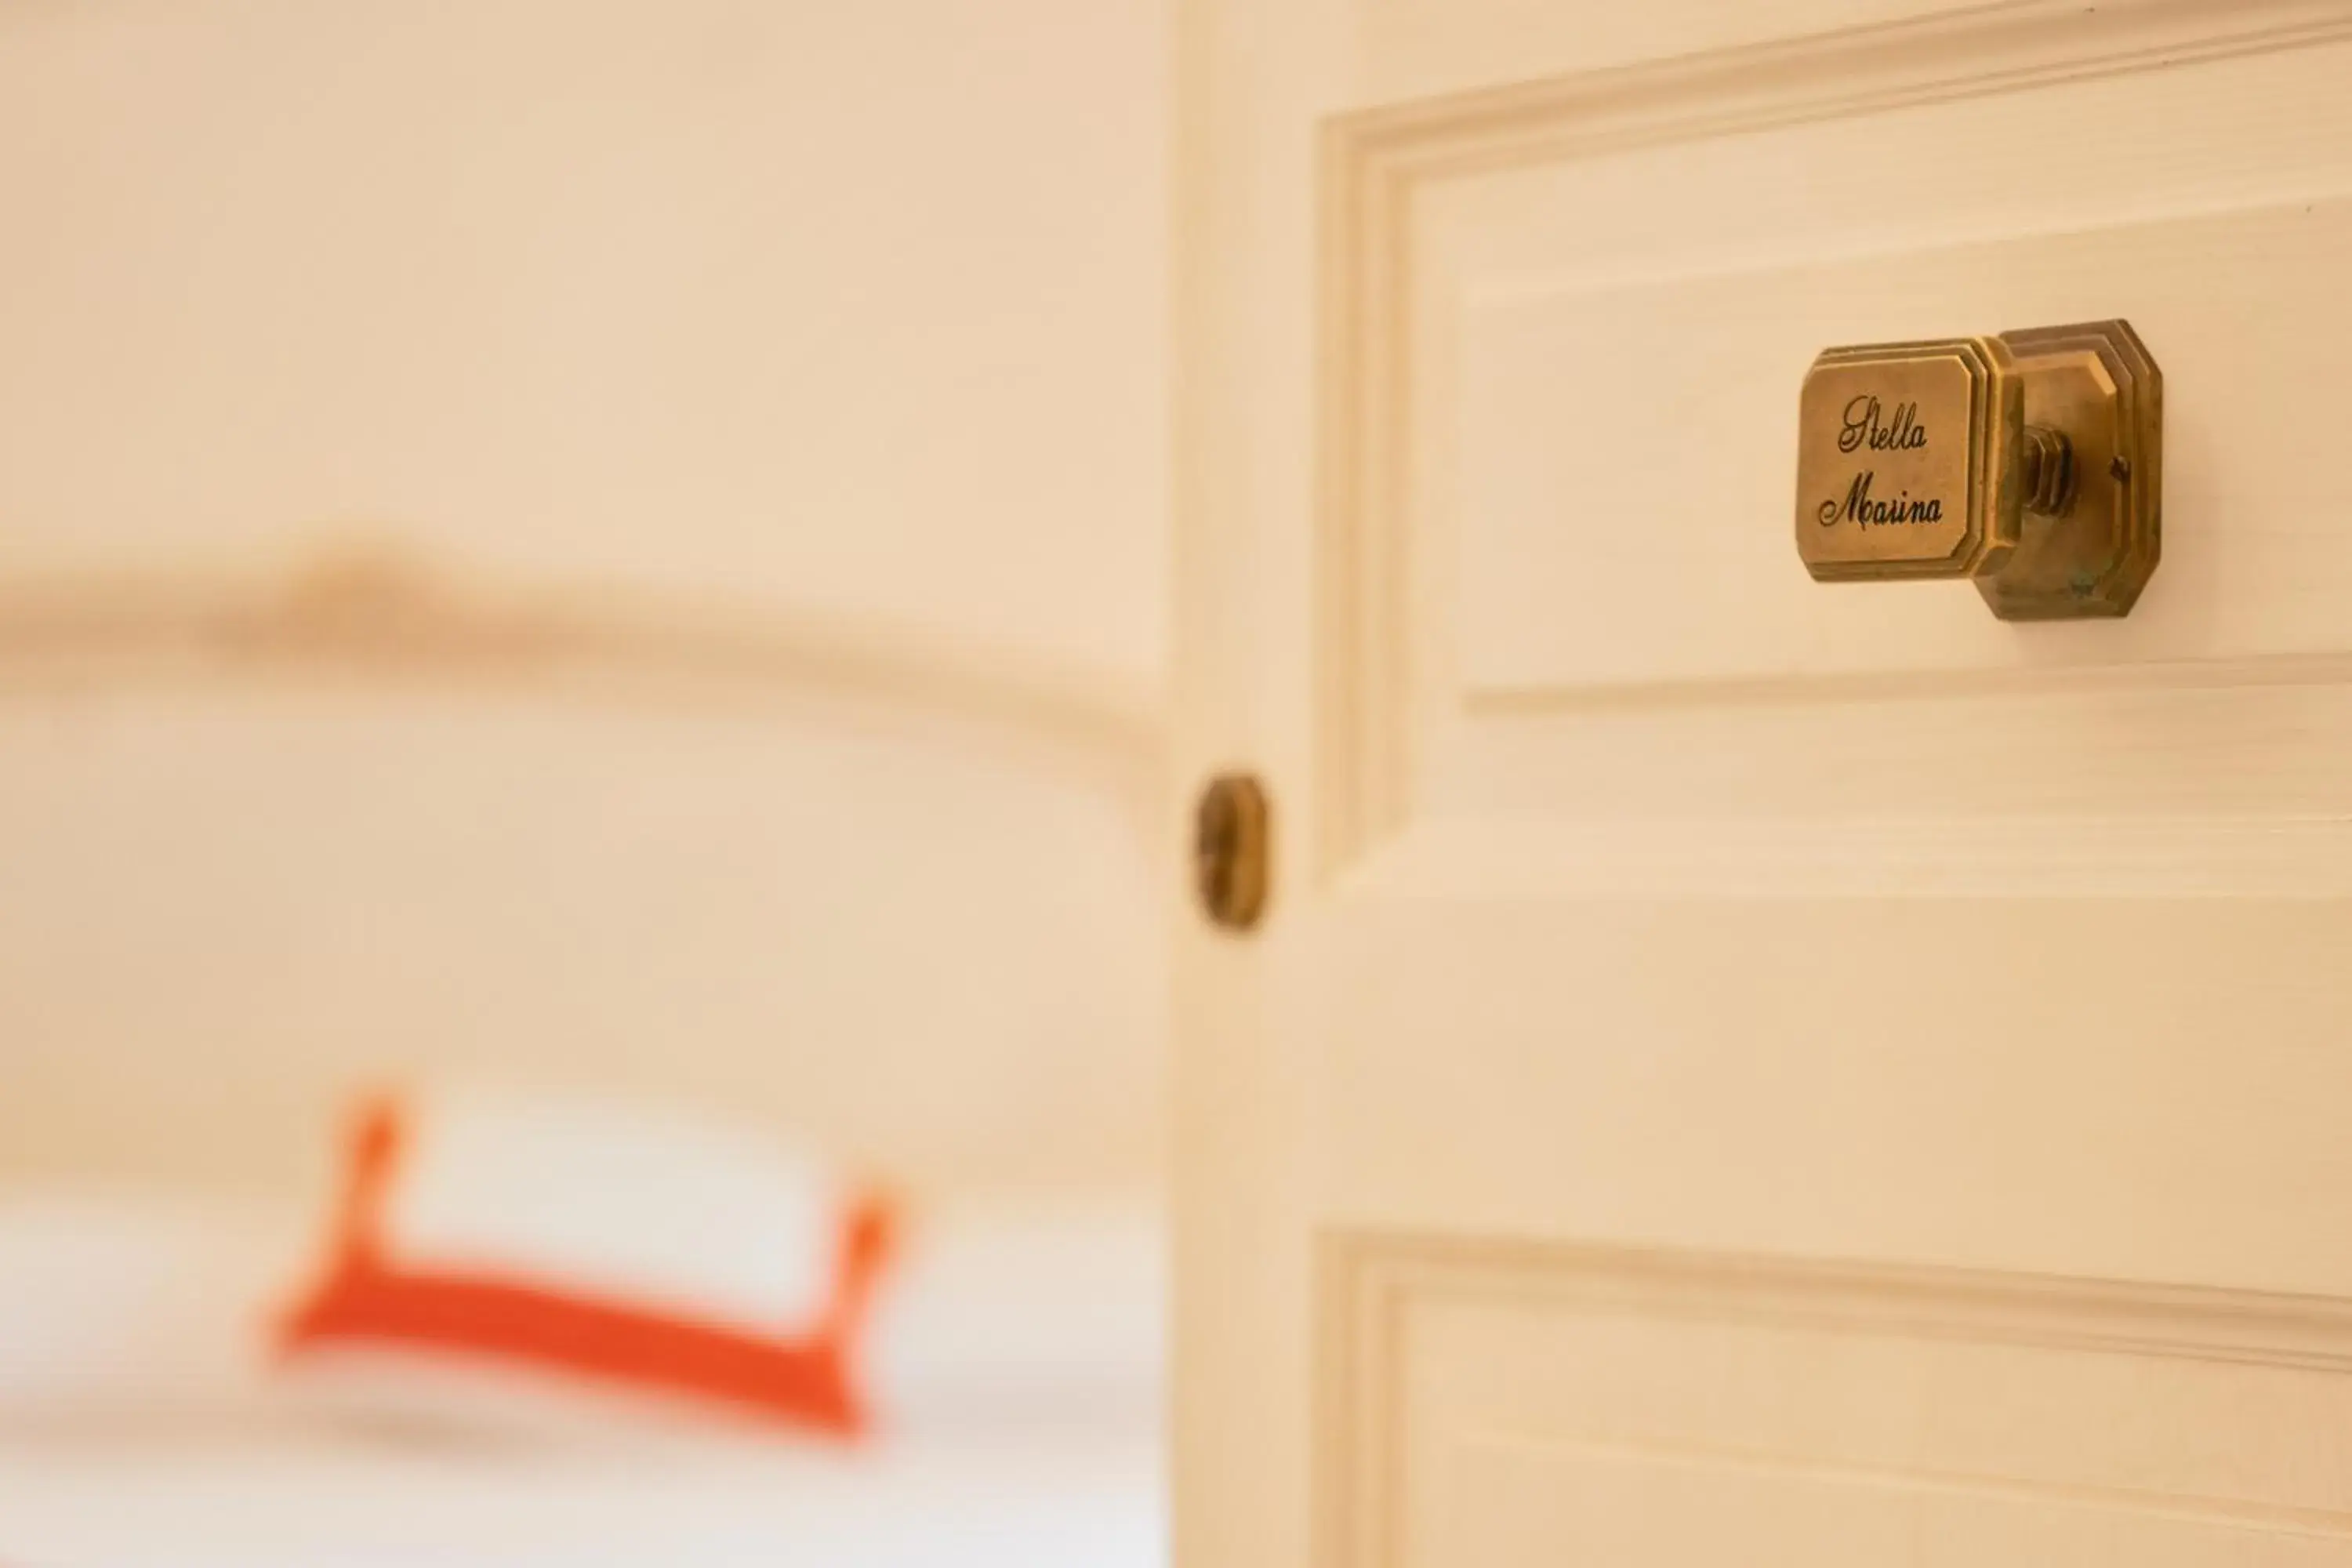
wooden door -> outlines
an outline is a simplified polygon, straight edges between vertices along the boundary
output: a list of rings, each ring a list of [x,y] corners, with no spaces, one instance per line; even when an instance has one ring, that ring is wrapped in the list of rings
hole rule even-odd
[[[1179,12],[1179,687],[1188,770],[1254,769],[1275,807],[1273,902],[1245,936],[1185,919],[1178,974],[1177,1550],[1183,1567],[2155,1565],[2352,1563],[2352,5],[2263,0],[1934,5],[1915,1],[1187,0]],[[1799,384],[1822,348],[2119,318],[2134,324],[2165,376],[2163,563],[2127,620],[2000,622],[1966,584],[1815,584],[1790,544]]]

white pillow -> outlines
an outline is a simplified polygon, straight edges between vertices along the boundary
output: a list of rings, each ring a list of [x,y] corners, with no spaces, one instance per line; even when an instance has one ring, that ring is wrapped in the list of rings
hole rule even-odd
[[[778,1142],[680,1113],[605,1103],[461,1094],[437,1098],[407,1184],[387,1206],[390,1245],[440,1263],[551,1274],[625,1299],[675,1304],[720,1321],[775,1325],[803,1312],[817,1290],[815,1233],[837,1205],[837,1184]],[[1164,1216],[1148,1194],[933,1196],[911,1202],[860,1353],[882,1438],[1079,1424],[1156,1426],[1161,1404],[1168,1276]],[[322,1215],[168,1191],[48,1186],[0,1191],[0,1408],[140,1409],[269,1404],[270,1324],[317,1272]],[[467,1399],[463,1389],[498,1378],[441,1377],[379,1362],[295,1379],[295,1394],[329,1394],[331,1405],[477,1425],[505,1398]],[[709,1225],[667,1226],[663,1216],[690,1210],[711,1217]],[[588,1402],[594,1422],[627,1406]],[[593,1173],[593,1201],[583,1201],[580,1173]]]

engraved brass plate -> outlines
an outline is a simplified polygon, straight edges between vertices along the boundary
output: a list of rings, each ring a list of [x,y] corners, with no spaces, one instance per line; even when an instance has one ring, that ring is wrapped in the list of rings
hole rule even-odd
[[[2126,614],[2158,560],[2161,374],[2127,323],[2115,321],[1979,337],[1833,348],[1817,358],[1801,390],[1796,534],[1800,556],[1815,579],[1831,582],[1969,576],[2002,619],[2067,618]]]
[[[2004,510],[1989,502],[1987,491],[2001,482],[2002,415],[2021,412],[2021,388],[1999,373],[2005,356],[1998,347],[1969,339],[1831,351],[1819,358],[1804,384],[1801,404],[1799,543],[1812,575],[1824,580],[1968,575],[1997,567],[2016,542],[2015,531],[1997,532]]]

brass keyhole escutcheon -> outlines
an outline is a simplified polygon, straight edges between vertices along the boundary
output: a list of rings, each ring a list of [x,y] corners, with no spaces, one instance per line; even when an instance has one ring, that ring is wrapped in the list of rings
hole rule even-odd
[[[1817,357],[1801,393],[1796,535],[1801,557],[1815,579],[1829,582],[1971,577],[1997,616],[2013,620],[2118,616],[2127,614],[2160,558],[2162,377],[2151,355],[2127,323],[2118,320],[1966,338],[1833,348]]]
[[[1247,931],[1258,923],[1267,901],[1270,876],[1270,803],[1262,784],[1254,774],[1228,772],[1209,781],[1195,807],[1193,859],[1196,887],[1205,913],[1213,922],[1231,931]]]

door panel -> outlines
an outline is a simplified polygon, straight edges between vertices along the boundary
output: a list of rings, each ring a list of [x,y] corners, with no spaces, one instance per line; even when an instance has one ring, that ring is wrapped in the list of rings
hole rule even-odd
[[[1525,1246],[1442,1246],[1378,1238],[1351,1247],[1330,1273],[1359,1373],[1341,1407],[1356,1426],[1329,1434],[1355,1481],[1338,1542],[1359,1560],[1495,1564],[1873,1562],[1929,1565],[2339,1563],[2352,1559],[2341,1521],[2352,1505],[2352,1467],[2309,1436],[2352,1421],[2352,1383],[2341,1375],[2352,1316],[2339,1306],[2178,1289],[2084,1285],[1955,1272],[1845,1268]],[[1382,1448],[1371,1423],[1380,1412],[1410,1411],[1400,1439]]]
[[[2343,649],[2342,595],[2352,585],[2352,543],[2313,525],[2345,500],[2346,477],[2305,458],[2335,439],[2335,409],[2308,392],[2339,374],[2346,345],[2324,331],[2352,259],[2352,114],[2324,125],[2336,167],[2303,191],[2227,210],[2052,233],[1632,283],[1540,282],[1514,294],[1507,269],[1447,253],[1449,235],[1432,235],[1423,357],[1459,356],[1458,385],[1424,376],[1411,443],[1430,481],[1407,509],[1427,536],[1453,522],[1461,563],[1454,686],[1459,699],[1520,709],[1613,685],[1788,683],[1828,675],[1928,674]],[[1790,394],[1820,345],[1950,335],[1955,321],[2069,321],[2105,308],[2161,341],[2168,418],[2198,439],[2166,455],[2165,614],[2110,623],[2002,624],[1962,595],[1818,594],[1810,577],[1789,574],[1787,533],[1753,526],[1762,501],[1793,495],[1794,405]],[[2313,52],[2336,79],[2352,79],[2352,48]]]
[[[2352,1170],[2336,1108],[2352,1100],[2352,470],[2328,458],[2352,415],[2336,361],[2352,343],[2352,4],[2026,4],[1871,16],[1742,7],[1459,6],[1443,44],[1402,5],[1193,3],[1182,16],[1179,672],[1189,760],[1262,770],[1278,808],[1276,908],[1246,941],[1187,927],[1179,973],[1179,1554],[1194,1563],[2305,1562],[2352,1555],[2352,1486],[2337,1457],[2352,1370]],[[2127,316],[2166,374],[2165,563],[2127,621],[2008,625],[1964,584],[1816,585],[1790,542],[1797,386],[1829,344],[1979,331]],[[1592,56],[1565,48],[1562,16],[1594,18]]]

